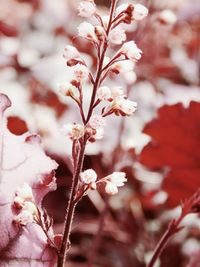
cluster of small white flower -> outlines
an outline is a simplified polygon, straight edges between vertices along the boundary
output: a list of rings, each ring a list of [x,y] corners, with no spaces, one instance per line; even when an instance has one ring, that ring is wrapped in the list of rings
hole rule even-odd
[[[88,169],[84,171],[83,171],[80,176],[82,182],[90,188],[92,189],[96,189],[97,185],[100,184],[100,183],[105,185],[105,192],[110,195],[113,195],[118,193],[118,187],[122,187],[127,180],[126,176],[124,172],[114,172],[111,174],[97,181],[97,176],[96,172],[92,169]]]
[[[37,209],[35,204],[34,201],[32,190],[32,188],[26,183],[24,183],[21,187],[17,188],[13,202],[13,207],[17,214],[18,215],[14,216],[13,222],[16,224],[23,225],[28,225],[26,224],[31,223],[34,221],[34,217],[37,213]]]
[[[78,26],[78,33],[79,37],[83,38],[92,43],[97,51],[97,68],[95,78],[82,57],[80,52],[73,46],[67,45],[64,50],[64,56],[67,66],[71,68],[73,75],[71,81],[67,84],[61,84],[59,88],[62,95],[70,97],[78,104],[83,124],[74,123],[63,126],[63,132],[74,142],[86,140],[92,142],[102,138],[104,133],[105,117],[114,114],[118,116],[130,116],[137,110],[137,103],[128,99],[122,87],[117,87],[111,88],[103,83],[109,73],[126,75],[127,79],[131,82],[136,81],[136,75],[134,71],[135,63],[141,58],[142,52],[137,46],[134,41],[129,41],[125,42],[127,38],[124,24],[130,24],[135,21],[139,21],[145,18],[148,13],[148,9],[144,6],[140,4],[123,4],[115,8],[116,1],[113,0],[114,7],[109,16],[102,16],[98,10],[93,0],[83,0],[78,7],[78,15],[87,18],[94,17],[97,21],[96,25],[85,21]],[[114,194],[118,192],[118,187],[122,186],[126,182],[125,173],[120,172],[116,172],[104,178],[97,181],[97,175],[94,170],[89,169],[81,173],[80,179],[85,186],[89,188],[95,189],[98,182],[105,182],[105,191],[109,194]],[[83,108],[84,93],[83,86],[86,81],[90,82],[93,86],[93,90],[90,104],[88,112],[86,117]],[[106,55],[107,47],[119,46],[114,54],[111,59]],[[101,115],[93,115],[94,108],[102,103]]]

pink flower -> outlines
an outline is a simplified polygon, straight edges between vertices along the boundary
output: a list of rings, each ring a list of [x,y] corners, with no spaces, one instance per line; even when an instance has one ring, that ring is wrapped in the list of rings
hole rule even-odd
[[[89,17],[93,16],[96,12],[96,6],[94,2],[92,1],[85,1],[87,0],[83,1],[79,4],[78,9],[79,13],[79,16],[88,18]]]
[[[110,99],[111,97],[111,92],[110,88],[106,86],[101,86],[103,87],[98,88],[97,92],[97,96],[99,100],[104,101],[106,101]]]
[[[85,65],[79,64],[75,65],[73,68],[73,73],[74,71],[75,78],[78,82],[82,82],[84,80],[88,78],[89,72],[88,68]]]
[[[78,28],[78,32],[79,36],[80,36],[89,40],[93,42],[98,42],[97,35],[96,37],[95,31],[95,27],[91,24],[87,22],[84,22],[80,24]]]
[[[78,124],[65,124],[61,130],[63,134],[66,134],[71,140],[75,140],[79,139],[84,135],[85,131],[84,127],[82,125]]]
[[[93,115],[90,120],[89,122],[89,126],[96,130],[104,127],[105,125],[105,120],[102,116],[98,115]]]
[[[132,18],[139,21],[140,20],[141,20],[147,16],[148,14],[148,10],[145,6],[140,4],[135,4],[137,5],[134,5],[133,13],[132,14]]]
[[[97,177],[97,176],[96,172],[92,169],[88,169],[86,170],[80,174],[81,181],[86,184],[94,183],[96,181]]]
[[[121,54],[122,54],[127,58],[134,62],[140,59],[141,57],[142,52],[137,46],[134,41],[131,41],[124,43],[122,46],[120,50]]]
[[[68,45],[66,47],[65,45],[63,56],[65,59],[70,60],[76,58],[80,58],[80,55],[78,51],[74,46]]]
[[[118,27],[116,28],[114,28],[109,34],[108,38],[111,43],[114,44],[118,45],[123,43],[126,39],[126,35],[124,30]]]

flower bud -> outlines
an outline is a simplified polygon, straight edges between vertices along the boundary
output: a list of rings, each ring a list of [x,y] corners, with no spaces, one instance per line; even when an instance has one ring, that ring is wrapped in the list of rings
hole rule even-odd
[[[109,41],[113,44],[119,45],[123,43],[126,39],[126,35],[124,30],[119,27],[114,28],[109,34],[109,38],[108,36]]]
[[[84,22],[80,24],[78,28],[78,32],[79,36],[80,36],[89,40],[90,41],[94,42],[98,42],[98,40],[95,33],[95,27],[91,24],[87,22]]]
[[[97,178],[97,176],[96,172],[92,169],[88,169],[86,170],[80,174],[80,178],[82,182],[86,184],[90,184],[95,182]]]
[[[110,99],[111,97],[111,92],[110,88],[106,86],[101,86],[103,87],[98,88],[97,92],[97,96],[100,101],[106,101]]]

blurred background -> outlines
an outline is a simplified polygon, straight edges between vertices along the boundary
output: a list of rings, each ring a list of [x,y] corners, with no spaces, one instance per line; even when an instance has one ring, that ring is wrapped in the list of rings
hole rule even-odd
[[[186,198],[193,194],[200,185],[200,17],[200,0],[137,0],[149,8],[149,15],[144,21],[127,26],[128,40],[134,40],[143,52],[143,57],[135,66],[135,76],[110,76],[106,84],[111,87],[116,83],[125,89],[132,100],[138,102],[138,110],[132,118],[122,118],[110,117],[107,122],[104,140],[88,145],[84,168],[94,168],[99,176],[104,176],[113,171],[126,171],[129,183],[116,196],[108,197],[102,192],[93,191],[81,201],[77,208],[71,240],[72,246],[69,256],[68,267],[144,267],[170,219],[179,214],[180,210],[177,206]],[[78,0],[0,0],[0,91],[7,94],[12,101],[12,107],[8,112],[8,128],[18,136],[27,131],[40,133],[45,152],[60,164],[56,174],[58,188],[44,199],[44,205],[54,220],[55,233],[61,233],[71,182],[71,142],[59,131],[63,124],[80,120],[77,109],[72,102],[58,94],[58,84],[70,80],[71,75],[62,56],[63,50],[66,44],[73,44],[80,50],[92,69],[95,70],[96,59],[94,50],[89,44],[77,38],[77,27],[82,20],[77,14]],[[163,267],[200,267],[200,218],[192,215],[185,222],[186,228],[170,242],[157,265]],[[107,13],[110,0],[99,0],[95,2],[100,6],[100,11]],[[86,84],[86,94],[91,95],[90,86]],[[110,53],[118,47],[111,47]]]

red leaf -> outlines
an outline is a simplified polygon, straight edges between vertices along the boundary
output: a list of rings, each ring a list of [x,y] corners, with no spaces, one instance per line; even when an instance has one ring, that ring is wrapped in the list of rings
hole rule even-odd
[[[167,167],[170,169],[164,180],[163,187],[169,195],[168,203],[171,207],[178,205],[182,199],[183,200],[193,194],[200,185],[200,138],[199,140],[200,132],[200,103],[195,102],[191,102],[190,106],[186,109],[182,104],[178,104],[170,106],[164,106],[159,109],[157,118],[146,125],[144,132],[152,137],[152,139],[142,151],[140,157],[140,162],[150,169],[155,171],[159,171]]]

